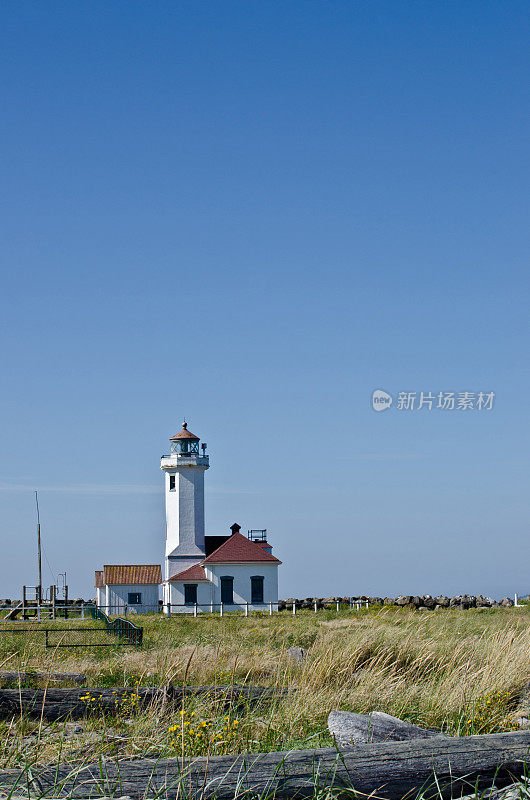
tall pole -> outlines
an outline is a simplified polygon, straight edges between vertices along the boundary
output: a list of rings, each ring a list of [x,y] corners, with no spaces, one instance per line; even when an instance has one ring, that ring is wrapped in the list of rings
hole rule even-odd
[[[36,507],[37,511],[37,532],[38,554],[38,589],[37,600],[39,605],[41,604],[42,590],[42,576],[41,553],[41,541],[40,520],[38,500],[38,494],[35,490]]]

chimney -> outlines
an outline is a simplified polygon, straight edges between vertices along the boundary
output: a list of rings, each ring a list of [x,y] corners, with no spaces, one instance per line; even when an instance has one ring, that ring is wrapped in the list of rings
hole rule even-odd
[[[232,535],[239,532],[241,528],[241,526],[236,523],[235,523],[230,526],[231,534]]]

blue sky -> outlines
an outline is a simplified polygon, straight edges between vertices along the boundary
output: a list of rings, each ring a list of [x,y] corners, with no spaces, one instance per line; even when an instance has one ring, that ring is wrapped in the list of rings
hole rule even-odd
[[[1,287],[2,447],[0,451],[0,595],[14,597],[36,580],[34,490],[38,488],[46,553],[45,582],[66,569],[73,594],[93,594],[93,570],[105,563],[157,562],[163,556],[164,512],[159,458],[184,417],[209,447],[212,466],[206,476],[207,533],[224,533],[235,520],[245,529],[268,527],[281,567],[281,595],[436,593],[480,592],[496,596],[530,591],[528,541],[529,271],[528,267],[529,5],[521,2],[225,2],[6,2],[1,7]],[[372,411],[370,397],[376,387],[389,391],[495,391],[492,411]]]

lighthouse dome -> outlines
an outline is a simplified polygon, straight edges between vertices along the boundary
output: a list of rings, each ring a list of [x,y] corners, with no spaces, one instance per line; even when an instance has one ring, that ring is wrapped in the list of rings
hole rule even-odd
[[[191,455],[199,455],[199,438],[187,429],[187,422],[184,421],[182,425],[182,429],[170,439],[172,454]]]

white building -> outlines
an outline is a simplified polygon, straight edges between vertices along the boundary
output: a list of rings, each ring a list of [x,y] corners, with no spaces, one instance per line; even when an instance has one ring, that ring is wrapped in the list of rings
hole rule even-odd
[[[105,565],[102,571],[95,571],[95,580],[97,599],[97,605],[108,614],[117,615],[127,611],[139,613],[156,613],[159,609],[159,593],[161,581],[161,569],[158,565]]]
[[[231,525],[231,534],[224,536],[205,536],[204,497],[204,473],[210,466],[205,444],[199,445],[200,439],[189,431],[185,422],[181,431],[170,440],[171,453],[161,458],[161,468],[165,473],[166,519],[166,554],[163,598],[166,611],[188,611],[190,606],[205,610],[219,608],[222,603],[226,611],[248,605],[250,609],[278,603],[278,567],[281,562],[271,554],[272,548],[266,539],[266,531],[249,531],[248,538],[241,534],[239,524]]]
[[[97,605],[111,614],[124,613],[126,609],[146,614],[158,610],[160,584],[166,613],[200,610],[236,610],[244,607],[250,610],[278,604],[278,567],[281,563],[273,554],[264,529],[248,531],[248,538],[241,534],[239,525],[233,524],[228,535],[205,535],[204,494],[204,474],[210,466],[205,444],[199,445],[200,439],[189,431],[185,421],[181,431],[170,439],[170,455],[162,456],[161,467],[165,474],[166,533],[164,583],[159,565],[106,565],[102,571],[96,571]]]

